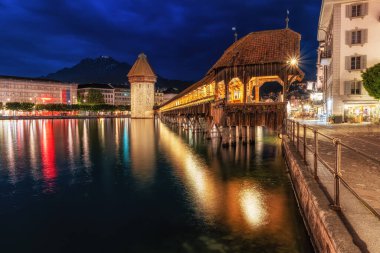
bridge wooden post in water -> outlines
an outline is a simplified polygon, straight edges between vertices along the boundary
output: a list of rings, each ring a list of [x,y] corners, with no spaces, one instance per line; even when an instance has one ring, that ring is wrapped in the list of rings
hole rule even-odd
[[[255,128],[260,125],[276,131],[280,131],[287,113],[286,94],[291,83],[296,80],[302,80],[304,74],[295,63],[299,57],[301,35],[289,29],[282,29],[250,33],[230,46],[203,79],[189,87],[173,98],[159,107],[156,112],[164,122],[186,122],[181,124],[185,130],[190,130],[194,133],[202,131],[209,140],[212,136],[212,132],[216,129],[218,137],[222,139],[222,146],[236,145],[237,141],[242,141],[243,144],[254,143],[255,137]],[[276,82],[282,86],[282,93],[277,94],[277,99],[262,98],[260,88],[267,82]]]

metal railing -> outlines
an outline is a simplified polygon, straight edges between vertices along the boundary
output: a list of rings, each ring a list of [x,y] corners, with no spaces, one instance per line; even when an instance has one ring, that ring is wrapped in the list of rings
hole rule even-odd
[[[331,174],[333,182],[333,196],[327,196],[331,198],[331,208],[335,210],[341,210],[341,186],[343,185],[348,191],[352,195],[374,215],[380,220],[380,214],[365,200],[358,194],[342,175],[342,147],[346,149],[350,152],[353,152],[377,165],[380,165],[380,161],[374,157],[370,156],[363,152],[344,143],[338,138],[334,138],[324,134],[316,129],[305,124],[288,119],[285,119],[285,129],[290,141],[294,146],[313,175],[314,179],[320,183],[319,173],[320,173],[318,164],[320,163]],[[324,145],[332,144],[334,147],[335,153],[333,158],[327,161],[326,157],[322,157],[320,153],[320,145],[322,141]],[[309,137],[309,146],[308,143],[308,135]]]

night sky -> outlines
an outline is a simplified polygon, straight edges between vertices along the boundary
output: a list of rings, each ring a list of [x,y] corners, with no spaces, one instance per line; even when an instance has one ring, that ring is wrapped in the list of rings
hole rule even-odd
[[[309,79],[315,78],[315,68],[317,43],[316,36],[321,0],[179,0],[175,1],[161,0],[0,0],[0,59],[1,57],[0,74],[33,77],[42,76],[65,67],[70,67],[84,58],[93,58],[104,55],[110,56],[118,60],[133,63],[140,52],[145,52],[157,73],[167,78],[196,81],[202,77],[233,41],[232,27],[236,26],[240,37],[250,32],[262,30],[285,28],[286,9],[290,9],[290,28],[302,34],[302,67]]]

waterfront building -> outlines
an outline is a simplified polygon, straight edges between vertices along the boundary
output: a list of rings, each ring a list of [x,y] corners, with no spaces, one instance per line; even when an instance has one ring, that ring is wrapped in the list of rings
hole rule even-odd
[[[177,95],[179,94],[177,93],[170,93],[162,92],[157,90],[155,93],[155,100],[154,98],[155,103],[153,103],[157,106],[162,104],[168,101]]]
[[[340,0],[323,0],[322,5],[319,22],[318,40],[319,42],[317,70],[318,82],[322,88],[324,93],[324,106],[325,112],[329,115],[333,114],[344,120],[355,116],[361,120],[369,120],[377,115],[379,108],[379,102],[369,95],[363,86],[361,75],[362,71],[380,62],[380,52],[379,48],[380,34],[380,2],[376,0],[361,1],[357,0],[346,1]]]
[[[91,90],[100,92],[102,94],[104,101],[105,104],[114,105],[114,87],[110,84],[82,84],[78,86],[78,97],[80,97],[84,103],[88,102],[88,96]]]
[[[0,76],[0,101],[4,104],[10,102],[27,102],[39,104],[59,103],[64,104],[77,104],[77,89],[78,85],[74,83],[66,83],[53,80],[38,78],[30,78],[10,76]]]
[[[82,84],[78,86],[78,96],[82,98],[82,102],[86,103],[87,98],[89,94],[90,90],[94,90],[98,91],[102,94],[104,101],[105,104],[114,105],[130,105],[130,90],[126,88],[118,87],[116,88],[110,84]]]
[[[124,105],[122,106],[130,105],[131,103],[130,89],[119,87],[115,87],[114,92],[114,105]]]
[[[179,94],[175,93],[164,93],[163,96],[163,102],[161,103],[164,103],[170,100],[176,96],[177,95]]]
[[[164,101],[164,93],[157,90],[155,93],[154,104],[156,106],[161,105]]]
[[[154,116],[153,108],[154,104],[155,84],[157,80],[157,77],[148,62],[146,55],[142,53],[138,57],[127,76],[131,85],[131,118],[153,118]]]

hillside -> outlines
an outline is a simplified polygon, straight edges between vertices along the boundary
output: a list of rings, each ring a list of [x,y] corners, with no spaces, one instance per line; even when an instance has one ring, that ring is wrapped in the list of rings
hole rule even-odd
[[[126,76],[132,66],[127,63],[117,61],[111,57],[106,56],[102,56],[94,59],[88,58],[82,60],[77,64],[71,67],[61,69],[42,78],[46,78],[66,82],[75,82],[80,84],[89,83],[110,83],[117,86],[122,85],[130,85]],[[162,77],[157,72],[158,78],[156,86],[161,89],[177,89],[181,91],[193,83],[185,81],[167,79]]]

